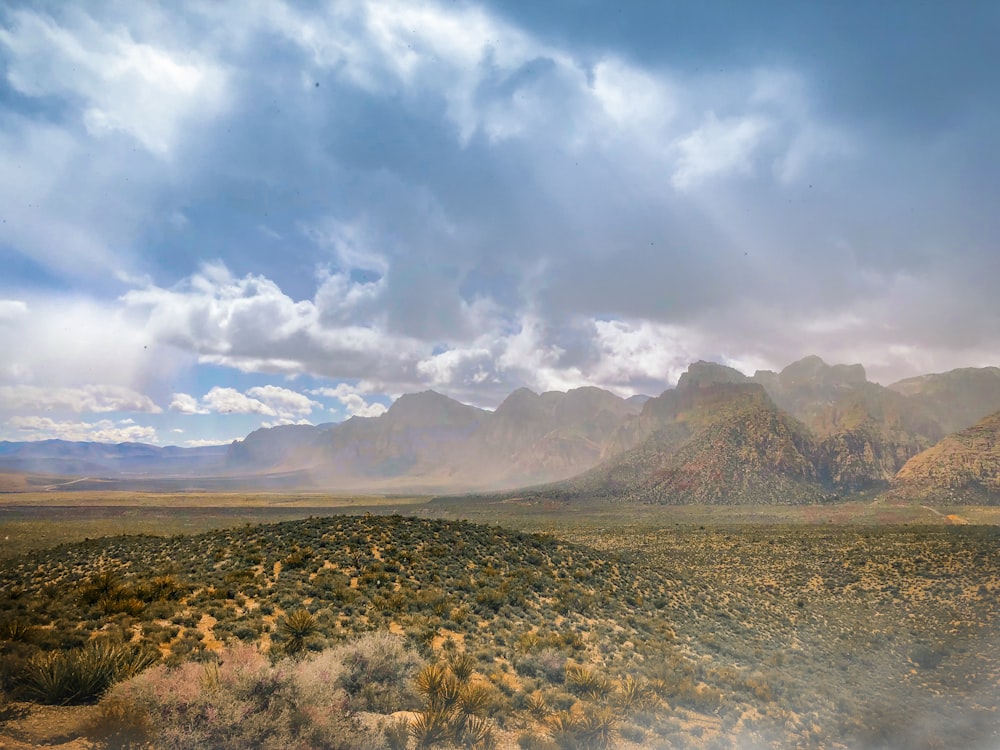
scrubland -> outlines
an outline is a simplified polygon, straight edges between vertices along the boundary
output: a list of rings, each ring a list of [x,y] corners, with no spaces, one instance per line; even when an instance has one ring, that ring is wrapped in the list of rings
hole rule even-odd
[[[1000,529],[990,526],[812,524],[696,522],[594,514],[576,518],[563,513],[551,533],[530,533],[490,524],[389,515],[333,516],[227,528],[194,535],[113,537],[74,542],[7,558],[0,570],[0,660],[6,725],[0,735],[16,744],[36,703],[89,704],[76,729],[80,741],[99,747],[519,747],[523,748],[840,747],[995,747],[1000,741]]]

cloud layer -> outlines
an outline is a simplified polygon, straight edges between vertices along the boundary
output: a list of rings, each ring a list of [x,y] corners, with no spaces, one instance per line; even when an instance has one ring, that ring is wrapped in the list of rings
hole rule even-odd
[[[768,14],[692,12],[681,20],[670,7],[526,7],[522,4],[328,0],[308,5],[266,0],[254,3],[12,5],[0,15],[0,260],[8,271],[0,286],[0,408],[9,416],[58,419],[89,413],[141,419],[199,441],[256,425],[312,419],[332,405],[334,418],[376,415],[397,394],[430,387],[481,406],[494,406],[516,386],[547,389],[594,384],[626,394],[661,391],[694,359],[715,359],[745,369],[776,367],[813,352],[831,361],[862,362],[880,380],[1000,360],[1000,317],[996,149],[1000,102],[987,74],[1000,62],[983,30],[997,21],[995,8],[971,5],[948,15],[949,35],[942,32],[942,8],[916,8],[902,30],[885,8],[789,6]],[[843,28],[857,29],[859,47],[845,46]],[[4,436],[24,432],[8,420]]]

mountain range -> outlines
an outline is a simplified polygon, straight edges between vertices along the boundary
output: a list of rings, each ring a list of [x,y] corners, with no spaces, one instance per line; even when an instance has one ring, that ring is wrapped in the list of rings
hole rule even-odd
[[[1000,368],[969,368],[905,379],[886,387],[869,381],[862,365],[828,365],[817,357],[807,357],[777,372],[759,371],[751,376],[709,361],[693,363],[675,386],[656,397],[623,398],[594,387],[538,394],[523,388],[511,393],[493,412],[469,406],[432,391],[401,396],[378,418],[355,417],[337,424],[283,426],[259,429],[226,447],[187,448],[46,441],[26,443],[0,442],[0,471],[102,478],[123,487],[166,479],[175,487],[294,487],[326,490],[400,492],[502,492],[564,499],[585,498],[624,502],[743,504],[748,503],[798,503],[878,495],[902,499],[955,498],[1000,503]]]

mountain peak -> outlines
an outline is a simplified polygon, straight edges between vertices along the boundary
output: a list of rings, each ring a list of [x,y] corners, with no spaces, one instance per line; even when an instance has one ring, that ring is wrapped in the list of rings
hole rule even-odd
[[[464,404],[432,390],[402,395],[392,404],[383,417],[389,423],[410,426],[423,426],[437,424],[473,423],[482,420],[487,412],[472,406]]]
[[[784,387],[793,387],[806,384],[839,387],[851,387],[865,384],[867,380],[865,369],[861,364],[843,365],[829,365],[817,355],[810,355],[791,364],[784,368],[778,376],[779,380]]]
[[[691,388],[699,388],[711,385],[743,383],[749,381],[746,376],[733,368],[713,362],[700,361],[690,364],[687,370],[680,378],[677,385],[677,390],[681,391]]]

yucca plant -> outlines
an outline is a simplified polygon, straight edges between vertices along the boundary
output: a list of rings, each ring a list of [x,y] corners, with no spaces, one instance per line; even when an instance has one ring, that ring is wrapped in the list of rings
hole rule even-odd
[[[524,704],[525,708],[532,717],[538,720],[545,720],[552,712],[544,696],[541,692],[536,691],[527,696]]]
[[[7,620],[0,624],[0,640],[4,641],[19,642],[24,642],[29,641],[34,629],[29,622],[18,618]]]
[[[446,683],[453,680],[447,669],[443,664],[436,662],[426,666],[417,673],[414,684],[418,693],[423,696],[429,701],[441,695],[445,688]]]
[[[457,709],[463,714],[470,716],[483,716],[487,711],[492,701],[492,691],[485,685],[478,683],[465,685],[460,692],[457,701]]]
[[[409,728],[410,734],[414,737],[418,748],[427,748],[444,742],[451,733],[451,728],[449,723],[450,711],[431,706],[419,713],[411,720]]]
[[[91,702],[99,698],[113,683],[131,677],[159,660],[159,654],[154,651],[139,650],[127,644],[98,641],[74,651],[43,653],[32,658],[26,666],[23,680],[27,694],[40,702],[57,705],[65,705]]]
[[[615,703],[627,713],[637,710],[651,709],[658,701],[653,689],[647,684],[631,675],[627,675],[619,681],[615,695]]]
[[[279,626],[279,630],[284,639],[284,651],[290,655],[300,654],[305,648],[307,639],[318,631],[318,625],[316,619],[311,613],[304,609],[298,609],[286,616]]]
[[[585,696],[596,699],[606,696],[611,691],[611,686],[606,678],[585,666],[571,664],[566,667],[565,685],[570,692],[580,696]]]
[[[617,736],[618,719],[610,709],[604,708],[588,712],[581,719],[578,726],[578,735],[581,750],[605,750],[612,747]]]
[[[495,750],[498,743],[492,723],[487,719],[476,716],[469,716],[465,722],[456,739],[458,744],[472,750]]]
[[[560,712],[549,717],[548,722],[548,730],[552,739],[561,750],[606,750],[612,746],[617,735],[617,719],[609,709],[596,709],[580,715],[567,712]]]
[[[458,681],[463,684],[467,683],[473,674],[477,663],[473,657],[465,653],[458,653],[451,656],[448,660],[448,665],[451,672]]]

